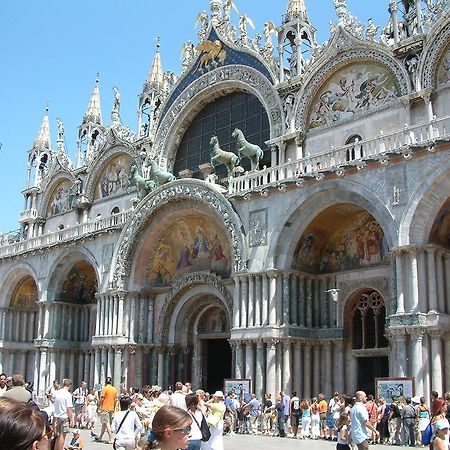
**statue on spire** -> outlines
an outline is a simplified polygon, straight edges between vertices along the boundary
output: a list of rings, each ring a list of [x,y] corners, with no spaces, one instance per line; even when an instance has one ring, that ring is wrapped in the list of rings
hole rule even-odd
[[[113,87],[114,96],[113,109],[111,114],[111,118],[114,124],[115,123],[120,123],[120,93],[117,87]]]

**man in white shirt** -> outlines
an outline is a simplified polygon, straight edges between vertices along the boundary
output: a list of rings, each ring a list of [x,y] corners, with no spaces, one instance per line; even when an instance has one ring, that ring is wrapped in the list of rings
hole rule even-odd
[[[72,385],[72,381],[69,379],[65,379],[63,383],[63,388],[56,391],[54,395],[54,412],[53,427],[56,438],[55,446],[55,450],[63,450],[66,435],[69,431],[69,427],[74,425],[73,404],[72,399],[72,395],[69,390]]]
[[[351,435],[352,443],[356,445],[359,450],[368,450],[369,446],[368,437],[369,437],[368,430],[369,428],[378,438],[379,433],[369,420],[369,415],[367,409],[364,404],[366,401],[366,395],[364,391],[357,391],[355,395],[356,401],[350,412],[351,422]]]
[[[87,388],[87,383],[84,381],[82,381],[80,386],[76,389],[75,390],[72,395],[73,395],[74,404],[75,418],[79,415],[82,410],[85,403],[85,400],[88,393]]]
[[[170,397],[170,405],[186,410],[187,410],[185,398],[185,394],[183,391],[183,385],[182,383],[178,381],[175,385],[175,391]]]
[[[144,429],[136,411],[128,409],[132,403],[130,397],[124,397],[120,399],[120,405],[121,411],[115,412],[111,428],[116,435],[114,441],[113,447],[117,450],[134,450],[136,447],[136,443]]]

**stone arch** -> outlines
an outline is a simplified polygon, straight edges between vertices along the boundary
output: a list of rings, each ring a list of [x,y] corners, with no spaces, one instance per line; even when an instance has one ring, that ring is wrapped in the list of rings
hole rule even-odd
[[[198,272],[185,275],[179,279],[174,283],[166,297],[162,306],[158,321],[158,327],[155,334],[160,340],[160,344],[174,343],[177,338],[176,333],[181,331],[175,324],[192,319],[194,313],[214,304],[221,306],[227,314],[229,320],[232,316],[233,303],[231,295],[223,282],[217,277],[211,274]],[[218,300],[209,299],[207,303],[201,304],[195,301],[205,296],[209,296]]]
[[[29,263],[21,262],[12,268],[2,276],[3,281],[0,286],[0,290],[3,294],[0,298],[0,308],[8,307],[12,296],[18,284],[24,277],[31,276],[33,279],[36,285],[38,296],[38,300],[39,302],[42,289],[42,285],[39,279],[35,270]]]
[[[210,212],[212,216],[217,218],[223,224],[232,255],[232,273],[247,269],[247,253],[244,230],[241,220],[228,200],[213,187],[206,182],[192,179],[188,180],[184,179],[171,182],[158,188],[146,197],[138,206],[124,227],[117,243],[113,257],[109,281],[111,287],[121,289],[129,282],[136,249],[148,223],[156,217],[165,206],[186,200],[202,203]]]
[[[321,59],[322,62],[314,66],[314,70],[306,76],[302,88],[297,95],[297,100],[294,106],[295,129],[303,132],[307,132],[307,122],[312,103],[316,95],[324,84],[337,72],[345,67],[357,62],[372,62],[380,64],[392,73],[399,85],[400,97],[409,93],[411,89],[411,85],[408,74],[405,69],[386,50],[383,46],[372,43],[370,45],[348,35],[349,34],[341,29],[334,37],[330,43],[327,50]],[[339,53],[336,55],[336,46]]]
[[[422,52],[419,64],[419,70],[421,85],[421,89],[435,88],[437,83],[436,77],[437,79],[438,64],[442,56],[445,49],[450,42],[450,14],[447,12],[432,28],[428,35],[433,37],[426,45]]]
[[[428,243],[429,236],[436,216],[443,205],[450,195],[450,161],[444,158],[437,167],[433,167],[422,179],[422,181],[411,196],[409,201],[404,210],[404,213],[400,220],[399,233],[399,246],[416,244],[420,245]]]
[[[68,180],[72,185],[75,183],[76,179],[74,175],[66,171],[61,170],[53,176],[47,185],[42,187],[42,190],[44,193],[39,204],[38,211],[38,217],[45,218],[47,217],[47,213],[49,206],[50,200],[57,186],[62,182]]]
[[[134,158],[138,158],[138,151],[134,146],[121,144],[112,146],[104,150],[92,163],[85,181],[83,189],[84,194],[89,202],[93,202],[95,190],[100,175],[104,170],[110,161],[121,154],[126,154]]]
[[[97,282],[97,286],[100,291],[101,283],[101,275],[99,269],[99,265],[94,255],[85,247],[78,246],[74,248],[65,250],[54,262],[48,271],[49,275],[43,288],[43,301],[54,301],[57,290],[74,265],[78,262],[83,261],[87,262],[94,270]]]
[[[364,209],[374,217],[383,229],[388,247],[392,248],[397,242],[395,221],[393,217],[381,199],[371,191],[360,184],[354,182],[339,180],[335,180],[314,185],[308,191],[303,190],[281,219],[278,227],[274,230],[274,234],[265,256],[265,268],[289,269],[292,265],[295,249],[292,243],[297,243],[312,219],[327,208],[340,203],[351,203]]]
[[[281,100],[273,85],[266,77],[256,70],[247,66],[234,65],[217,68],[203,75],[186,88],[173,103],[162,120],[158,128],[152,152],[155,157],[165,162],[165,168],[172,170],[178,145],[192,118],[207,104],[231,92],[244,91],[256,96],[262,104],[266,111],[269,119],[271,134],[271,139],[279,136],[284,132],[283,109]]]

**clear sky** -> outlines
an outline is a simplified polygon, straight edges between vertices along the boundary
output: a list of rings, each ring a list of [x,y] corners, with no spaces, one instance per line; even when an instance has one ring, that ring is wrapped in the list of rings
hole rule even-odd
[[[70,157],[75,161],[77,127],[81,124],[94,86],[97,72],[100,73],[100,84],[103,124],[109,124],[113,100],[112,86],[117,86],[121,94],[121,122],[135,131],[137,126],[137,103],[155,52],[155,38],[160,37],[163,69],[180,74],[180,50],[183,43],[190,40],[197,44],[195,24],[197,13],[202,10],[209,12],[209,0],[0,0],[0,36],[1,48],[0,79],[0,212],[0,232],[19,229],[19,214],[25,205],[21,191],[25,188],[27,152],[32,146],[45,112],[45,104],[49,101],[49,115],[52,146],[56,150],[56,118],[60,118],[65,126],[65,143]],[[262,32],[264,22],[270,20],[279,25],[289,0],[235,0],[241,14],[247,14],[254,22],[257,31],[249,30],[249,36]],[[329,38],[329,21],[337,21],[332,0],[306,0],[310,21],[317,29],[317,40],[320,45]],[[349,10],[365,24],[370,16],[381,29],[388,20],[388,0],[347,0]],[[236,25],[239,17],[233,12],[232,20]]]

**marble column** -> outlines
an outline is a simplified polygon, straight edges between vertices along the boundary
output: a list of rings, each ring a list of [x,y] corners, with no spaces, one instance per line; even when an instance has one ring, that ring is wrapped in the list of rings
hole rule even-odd
[[[446,355],[445,362],[444,372],[445,376],[444,385],[444,391],[446,392],[450,391],[450,357],[447,355],[450,355],[450,334],[446,333],[443,337],[444,341],[444,354]]]
[[[154,299],[149,297],[148,302],[147,309],[148,313],[147,318],[148,316],[147,325],[147,335],[146,340],[148,344],[152,343],[153,339],[153,330],[154,310]]]
[[[395,254],[396,264],[397,291],[397,307],[396,314],[405,314],[405,305],[404,288],[403,269],[402,260],[403,260],[401,251],[397,251]]]
[[[269,279],[269,325],[273,326],[277,324],[277,279],[278,275],[274,272],[268,273]]]
[[[158,385],[162,387],[163,386],[164,376],[164,350],[161,346],[158,349]]]
[[[437,294],[437,300],[438,308],[440,312],[445,313],[446,311],[445,291],[444,278],[444,271],[443,256],[441,251],[436,251],[436,272]]]
[[[56,379],[57,379],[56,374],[56,355],[54,351],[50,351],[48,352],[49,364],[49,377],[51,382]]]
[[[40,369],[41,353],[40,351],[37,347],[34,351],[34,375],[33,380],[34,388],[39,391],[41,391],[45,390],[45,386],[41,385],[40,382],[41,382],[40,375]],[[0,363],[2,372],[6,372],[5,369],[5,365],[1,364]],[[3,358],[3,354],[4,353],[0,352],[0,358],[4,359]],[[4,361],[0,361],[2,363]]]
[[[47,372],[47,349],[43,348],[40,353],[40,357],[39,376],[39,389],[41,390],[45,390],[47,386],[47,382],[46,378]]]
[[[75,370],[75,353],[74,351],[70,351],[69,354],[69,369],[68,378],[70,378],[73,380],[74,380]]]
[[[442,362],[442,348],[441,333],[439,330],[427,331],[431,338],[431,353],[430,357],[431,361],[431,388],[439,393],[443,392]]]
[[[445,297],[444,295],[446,308],[445,309],[445,313],[448,314],[450,313],[450,258],[449,254],[446,254],[444,258],[445,290]]]
[[[100,384],[104,386],[107,373],[107,367],[108,351],[106,347],[100,347],[101,353],[101,359]]]
[[[240,309],[241,317],[240,321],[241,327],[246,328],[247,326],[247,304],[249,299],[248,298],[248,278],[246,275],[245,277],[241,277],[241,284]]]
[[[266,392],[271,394],[273,399],[276,400],[276,347],[279,341],[275,339],[271,339],[267,342],[266,359]]]
[[[303,370],[303,397],[309,400],[312,396],[312,391],[311,387],[312,383],[312,378],[311,373],[312,375],[312,342],[307,341],[303,348],[304,359]],[[317,393],[314,394],[317,395]]]
[[[427,266],[428,278],[427,276],[428,284],[428,306],[429,310],[437,311],[438,308],[436,286],[436,278],[435,255],[435,247],[426,247],[427,259]]]
[[[3,364],[3,351],[0,351],[0,373],[4,373],[5,372]],[[36,384],[36,381],[34,381],[34,384]]]
[[[245,360],[246,368],[245,372],[246,378],[251,378],[253,381],[254,377],[255,368],[254,359],[253,342],[251,341],[246,341],[245,344]]]
[[[129,327],[129,331],[130,341],[133,343],[137,342],[136,341],[136,324],[138,320],[137,319],[137,303],[138,301],[137,294],[133,293],[130,299],[130,308]]]
[[[283,273],[282,278],[282,325],[288,326],[291,323],[290,318],[290,293],[291,295],[290,288],[290,273]]]
[[[299,398],[304,398],[302,391],[302,344],[300,340],[294,340],[293,361],[293,390],[296,391]]]
[[[134,386],[138,386],[136,380],[136,347],[134,346],[129,346],[125,348],[128,350],[128,370],[124,370],[128,378],[128,381],[129,385]],[[158,383],[161,387],[162,385]]]
[[[244,378],[244,374],[243,355],[243,345],[241,341],[235,341],[236,345],[236,356],[235,377],[239,379]]]
[[[240,302],[240,279],[237,275],[234,278],[234,283],[235,283],[234,287],[233,308],[233,321],[232,328],[239,328],[240,326],[240,306],[239,308]]]
[[[427,279],[426,266],[427,268],[426,259],[426,255],[423,249],[418,250],[417,260],[418,264],[418,285],[419,307],[418,311],[426,313],[428,310],[426,303],[427,295]]]
[[[297,281],[298,279],[297,274],[292,274],[290,284],[290,316],[289,320],[290,324],[294,325],[298,325],[298,285]]]
[[[256,341],[256,357],[255,380],[255,387],[254,389],[258,399],[263,399],[265,394],[263,381],[264,377],[265,363],[264,365],[265,357],[265,349],[264,342],[260,340]]]
[[[332,354],[337,354],[333,349],[333,345],[332,341],[326,341],[324,347],[323,346],[325,355],[324,359],[325,361],[325,365],[324,369],[326,380],[325,384],[323,388],[325,394],[327,398],[331,398],[333,394],[333,390],[335,385],[335,380],[333,380],[333,373]]]
[[[330,326],[329,319],[328,309],[329,303],[329,299],[327,291],[326,293],[328,286],[328,279],[324,278],[320,280],[320,294],[321,316],[321,325],[323,328],[327,328]]]
[[[409,274],[408,278],[409,286],[409,295],[408,308],[408,312],[418,312],[419,308],[419,303],[418,280],[418,273],[417,252],[417,248],[411,248],[409,254]]]
[[[406,335],[404,330],[391,330],[391,335],[394,342],[395,348],[395,360],[392,367],[394,372],[393,376],[398,377],[405,377],[407,372]]]
[[[249,276],[248,274],[248,317],[247,326],[250,327],[254,327],[255,325],[255,280],[254,276],[250,274]]]
[[[100,384],[101,374],[101,350],[98,348],[94,348],[94,384]]]
[[[306,290],[305,294],[306,308],[306,318],[305,320],[307,329],[308,328],[312,328],[313,324],[313,304],[312,306],[313,299],[312,286],[312,282],[311,278],[307,278],[309,279],[306,279]]]
[[[298,323],[300,327],[305,327],[306,325],[306,299],[305,284],[305,280],[303,276],[300,276],[298,280]]]
[[[269,305],[269,278],[266,273],[265,273],[261,275],[262,291],[262,325],[268,325],[269,321],[268,317]]]
[[[143,358],[143,354],[142,347],[137,347],[136,350],[136,385],[138,386],[142,386],[143,376],[142,366]]]
[[[286,392],[292,392],[292,385],[291,362],[291,340],[283,340],[283,362],[282,381],[281,385],[282,389]]]
[[[117,315],[118,313],[117,322],[117,335],[122,336],[124,335],[123,329],[124,321],[124,293],[119,293],[118,296],[118,303],[117,308],[118,306]]]
[[[334,343],[334,366],[335,370],[334,375],[334,385],[333,389],[341,393],[345,392],[345,385],[344,380],[345,374],[344,370],[345,366],[345,342],[340,340],[336,340],[332,343]]]
[[[114,385],[119,391],[120,393],[120,387],[122,379],[122,369],[121,371],[122,365],[122,353],[123,347],[119,346],[114,349]]]
[[[321,382],[320,384],[321,378],[321,369],[320,365],[321,351],[321,345],[319,342],[315,342],[312,348],[313,354],[313,391],[316,395],[319,391],[320,393],[321,386]]]
[[[424,392],[423,374],[422,372],[423,368],[422,345],[423,338],[424,332],[422,329],[412,328],[408,328],[407,331],[410,336],[410,342],[411,364],[411,376],[415,378],[415,394],[420,397],[423,396]]]
[[[261,303],[262,299],[262,293],[261,276],[260,274],[256,274],[254,278],[255,278],[255,326],[260,328],[261,324],[261,317],[262,307]]]

